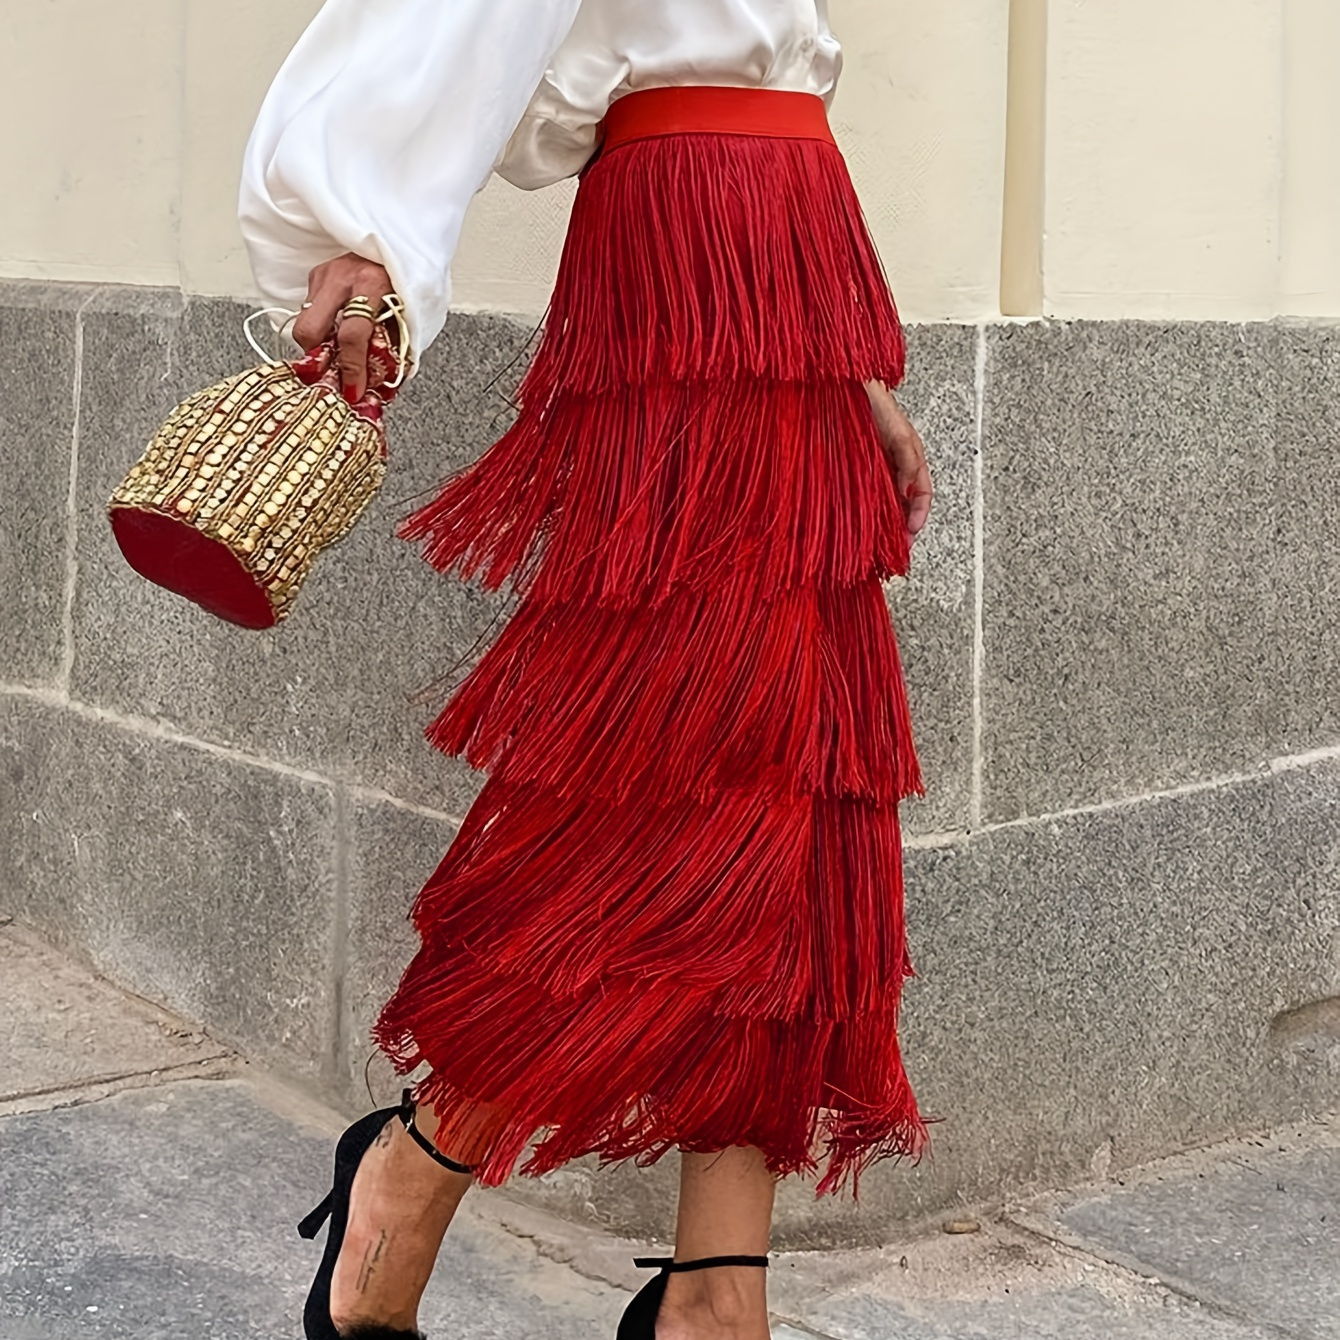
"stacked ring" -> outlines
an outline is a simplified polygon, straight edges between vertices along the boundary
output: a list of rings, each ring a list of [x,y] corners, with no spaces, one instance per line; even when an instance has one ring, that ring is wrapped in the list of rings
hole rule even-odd
[[[360,318],[365,319],[375,324],[378,319],[377,309],[368,297],[360,295],[352,298],[344,306],[341,313],[344,318]]]

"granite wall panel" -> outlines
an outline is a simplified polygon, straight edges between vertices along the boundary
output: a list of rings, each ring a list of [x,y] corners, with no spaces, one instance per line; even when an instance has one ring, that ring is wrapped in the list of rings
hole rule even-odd
[[[989,821],[1011,820],[1243,770],[1271,752],[1278,737],[1271,638],[1273,521],[1268,499],[1275,393],[1270,374],[1270,327],[1109,322],[1001,327],[992,331],[984,432],[984,812]]]
[[[33,685],[55,683],[61,672],[64,653],[63,622],[67,572],[66,516],[74,423],[74,377],[77,310],[87,296],[84,289],[59,290],[59,303],[45,302],[49,289],[15,285],[0,304],[0,459],[5,463],[0,491],[0,659],[0,680]]]
[[[211,1028],[220,1038],[315,1082],[329,1072],[333,1033],[335,929],[335,803],[329,786],[132,731],[85,714],[19,695],[0,696],[0,885],[11,910],[89,960],[111,979]]]

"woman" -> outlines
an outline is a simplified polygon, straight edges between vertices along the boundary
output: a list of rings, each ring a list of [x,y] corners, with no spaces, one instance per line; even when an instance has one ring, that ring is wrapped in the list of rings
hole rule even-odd
[[[402,527],[438,568],[517,587],[520,608],[429,730],[434,743],[491,774],[459,836],[414,906],[421,945],[375,1035],[403,1071],[431,1068],[401,1109],[372,1113],[341,1139],[332,1196],[302,1226],[308,1237],[331,1215],[326,1254],[306,1311],[308,1336],[407,1337],[449,1220],[471,1182],[501,1183],[530,1148],[523,1171],[539,1174],[585,1153],[650,1161],[673,1147],[684,1151],[675,1255],[630,1307],[619,1334],[671,1340],[767,1336],[765,1276],[775,1178],[820,1170],[819,1192],[836,1191],[876,1157],[917,1154],[926,1134],[897,1051],[896,1014],[909,963],[903,925],[897,802],[920,785],[881,578],[903,571],[932,499],[921,441],[887,389],[902,378],[902,332],[825,115],[841,59],[818,0],[328,0],[272,86],[248,150],[241,213],[259,284],[273,300],[304,305],[294,333],[306,348],[335,337],[347,398],[368,392],[369,309],[398,292],[418,351],[441,331],[464,209],[494,167],[525,188],[583,175],[545,335],[521,389],[516,426]]]

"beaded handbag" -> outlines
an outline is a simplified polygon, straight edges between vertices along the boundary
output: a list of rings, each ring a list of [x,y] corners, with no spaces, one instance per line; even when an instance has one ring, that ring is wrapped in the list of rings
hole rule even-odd
[[[393,350],[384,321],[376,324],[369,356],[369,391],[352,407],[340,393],[333,340],[295,362],[267,362],[192,395],[174,410],[107,503],[111,526],[122,553],[136,572],[230,622],[252,629],[271,628],[285,617],[319,553],[348,533],[385,482],[387,447],[381,412],[398,388],[408,355],[400,309],[392,302],[388,315],[402,332],[399,351]]]

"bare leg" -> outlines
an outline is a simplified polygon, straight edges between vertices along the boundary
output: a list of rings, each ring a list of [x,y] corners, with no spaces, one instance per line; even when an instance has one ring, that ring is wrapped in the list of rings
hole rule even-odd
[[[720,1255],[767,1255],[776,1184],[758,1149],[738,1147],[715,1154],[682,1154],[675,1259],[685,1261]],[[656,1340],[766,1340],[769,1335],[765,1271],[755,1267],[722,1267],[670,1275],[657,1324]]]
[[[352,1189],[348,1229],[331,1284],[331,1315],[338,1330],[347,1331],[356,1323],[372,1323],[408,1331],[416,1330],[419,1301],[431,1275],[445,1233],[473,1178],[442,1168],[414,1143],[399,1121],[392,1119],[361,1162]],[[438,1121],[432,1109],[419,1107],[415,1125],[431,1139]]]

